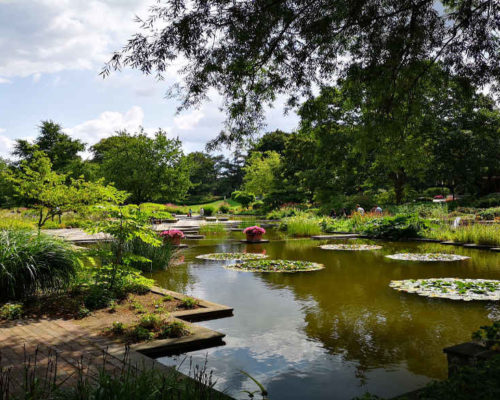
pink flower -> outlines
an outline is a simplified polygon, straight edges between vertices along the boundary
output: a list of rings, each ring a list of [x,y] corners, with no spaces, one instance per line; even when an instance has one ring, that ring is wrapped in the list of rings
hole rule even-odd
[[[184,233],[181,231],[179,230],[173,229],[171,230],[166,230],[159,233],[160,237],[165,238],[178,238],[176,237],[184,238]]]
[[[265,229],[258,226],[252,226],[244,229],[243,233],[253,236],[258,235],[262,235],[266,233]]]

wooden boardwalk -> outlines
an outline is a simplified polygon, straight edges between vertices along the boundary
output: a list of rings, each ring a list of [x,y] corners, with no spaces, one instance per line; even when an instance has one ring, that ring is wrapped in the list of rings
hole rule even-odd
[[[45,319],[41,320],[23,320],[0,323],[0,343],[1,365],[4,371],[9,368],[12,382],[15,387],[20,387],[25,378],[26,365],[34,366],[36,361],[38,372],[47,372],[47,367],[54,363],[57,357],[57,382],[64,382],[64,385],[75,385],[79,376],[79,369],[85,366],[85,374],[91,378],[96,377],[99,369],[103,366],[104,356],[106,360],[106,369],[111,372],[120,370],[124,365],[125,347],[95,333],[89,331],[69,321],[60,319]]]

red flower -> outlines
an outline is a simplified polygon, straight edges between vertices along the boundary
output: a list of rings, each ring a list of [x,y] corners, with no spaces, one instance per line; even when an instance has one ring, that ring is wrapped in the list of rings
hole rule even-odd
[[[265,229],[258,226],[252,226],[250,227],[246,227],[248,228],[244,229],[243,233],[254,236],[255,235],[262,235],[266,233]]]

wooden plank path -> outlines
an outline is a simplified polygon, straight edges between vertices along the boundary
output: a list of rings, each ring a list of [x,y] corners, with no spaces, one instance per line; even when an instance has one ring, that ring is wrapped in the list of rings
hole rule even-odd
[[[124,345],[85,328],[69,320],[57,319],[28,320],[0,322],[0,366],[3,371],[10,370],[11,384],[11,391],[21,390],[26,374],[26,365],[30,364],[32,370],[36,356],[37,374],[38,378],[44,378],[49,366],[55,367],[54,363],[57,358],[57,373],[56,384],[62,384],[62,387],[74,387],[82,375],[94,382],[104,365],[110,374],[118,373],[127,368],[135,368],[143,370],[152,368],[160,370],[166,373],[172,373],[172,368],[161,364],[152,358],[132,349],[127,349]],[[231,397],[215,391],[217,398],[231,399]]]

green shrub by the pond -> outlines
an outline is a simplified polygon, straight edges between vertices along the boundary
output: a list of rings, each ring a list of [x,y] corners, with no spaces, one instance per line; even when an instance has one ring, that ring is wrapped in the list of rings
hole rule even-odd
[[[67,287],[75,275],[79,263],[77,253],[71,245],[61,240],[44,234],[38,235],[31,231],[21,230],[0,230],[0,300],[20,299],[34,294],[39,291],[44,292],[54,291]]]
[[[13,320],[21,318],[23,314],[23,305],[18,303],[6,303],[0,307],[0,320],[4,319],[5,320]]]
[[[415,215],[409,214],[411,215],[405,215],[387,216],[369,220],[359,228],[361,232],[372,237],[393,239],[397,239],[417,237],[424,231],[430,228],[429,222]]]

